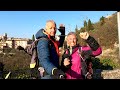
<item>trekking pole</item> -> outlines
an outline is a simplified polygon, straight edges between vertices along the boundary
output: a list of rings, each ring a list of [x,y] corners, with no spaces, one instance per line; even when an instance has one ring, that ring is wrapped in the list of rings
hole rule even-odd
[[[5,79],[9,79],[8,78],[11,73],[11,71],[6,75]]]

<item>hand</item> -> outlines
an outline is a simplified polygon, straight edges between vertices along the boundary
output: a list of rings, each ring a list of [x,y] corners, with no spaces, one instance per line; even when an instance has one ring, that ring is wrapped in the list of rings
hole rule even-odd
[[[67,58],[65,58],[64,61],[64,66],[70,65],[70,60]]]
[[[59,78],[57,79],[61,79],[65,78],[65,73],[62,71],[58,69],[54,69],[53,74],[54,75],[57,77]]]
[[[61,25],[60,23],[59,28],[58,30],[61,32],[59,33],[65,34],[65,26],[62,24]]]
[[[39,67],[38,70],[41,77],[45,76],[44,75],[45,70],[44,69],[43,67]]]
[[[81,38],[87,40],[89,36],[89,33],[87,32],[82,32],[79,34]]]

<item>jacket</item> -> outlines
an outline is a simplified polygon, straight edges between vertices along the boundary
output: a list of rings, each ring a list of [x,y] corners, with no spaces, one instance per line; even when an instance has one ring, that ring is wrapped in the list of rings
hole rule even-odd
[[[65,51],[62,57],[61,66],[62,70],[66,73],[66,79],[83,79],[82,71],[83,67],[81,61],[82,63],[82,58],[86,60],[88,60],[86,59],[92,56],[94,57],[100,55],[102,52],[102,50],[100,46],[97,42],[93,37],[89,36],[87,40],[86,41],[88,44],[88,46],[83,46],[77,45],[73,47],[72,48],[72,52],[70,55],[70,48],[69,48],[66,50]],[[71,63],[69,66],[64,66],[63,63],[65,58],[69,58]],[[80,52],[79,50],[80,48]]]
[[[48,34],[47,36],[44,32],[43,34],[44,30],[45,29],[41,29],[36,33],[35,37],[36,35],[36,39],[38,39],[42,37],[47,38],[50,40],[44,40],[46,39],[38,41],[37,48],[38,57],[40,65],[44,68],[47,73],[47,74],[52,75],[52,72],[53,68],[59,68],[59,56],[56,50],[56,48],[54,44],[55,43],[57,43],[58,47],[61,47],[63,44],[65,36],[64,37],[62,32],[62,36],[60,38],[59,42],[55,41],[55,38],[54,41],[51,37],[51,40],[48,38]]]

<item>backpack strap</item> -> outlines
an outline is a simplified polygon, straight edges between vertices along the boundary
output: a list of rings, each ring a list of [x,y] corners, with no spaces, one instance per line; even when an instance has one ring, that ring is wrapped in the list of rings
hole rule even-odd
[[[82,47],[80,47],[82,46],[78,47],[78,52],[80,56],[82,61],[86,61],[85,60],[82,56],[81,53],[82,55]]]
[[[88,74],[87,69],[87,65],[85,60],[82,56],[81,53],[82,55],[82,47],[80,47],[82,46],[78,47],[78,52],[80,56],[81,60],[81,68],[82,66],[81,71],[84,79],[86,79],[86,78]]]
[[[93,71],[92,67],[92,63],[87,63],[86,59],[83,58],[81,54],[82,54],[82,47],[79,47],[79,48],[78,52],[81,58],[82,72],[84,78],[87,79],[92,79]]]

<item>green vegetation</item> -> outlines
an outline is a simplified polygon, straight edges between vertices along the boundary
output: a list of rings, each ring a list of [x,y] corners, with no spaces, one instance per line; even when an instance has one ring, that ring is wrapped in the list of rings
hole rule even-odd
[[[4,76],[10,71],[11,71],[12,77],[12,78],[16,78],[14,77],[16,76],[20,78],[21,76],[21,78],[29,76],[29,72],[26,73],[27,76],[26,76],[23,74],[27,71],[25,70],[29,70],[30,57],[31,59],[30,55],[29,55],[23,50],[11,49],[10,51],[8,48],[8,53],[6,48],[6,53],[5,54],[1,53],[0,56],[0,63],[1,61],[4,65],[4,69],[5,75]],[[16,71],[17,71],[17,74],[13,73]]]
[[[110,70],[120,67],[119,64],[110,59],[106,58],[103,59],[95,58],[92,60],[93,64],[93,68],[96,69],[109,70]]]

